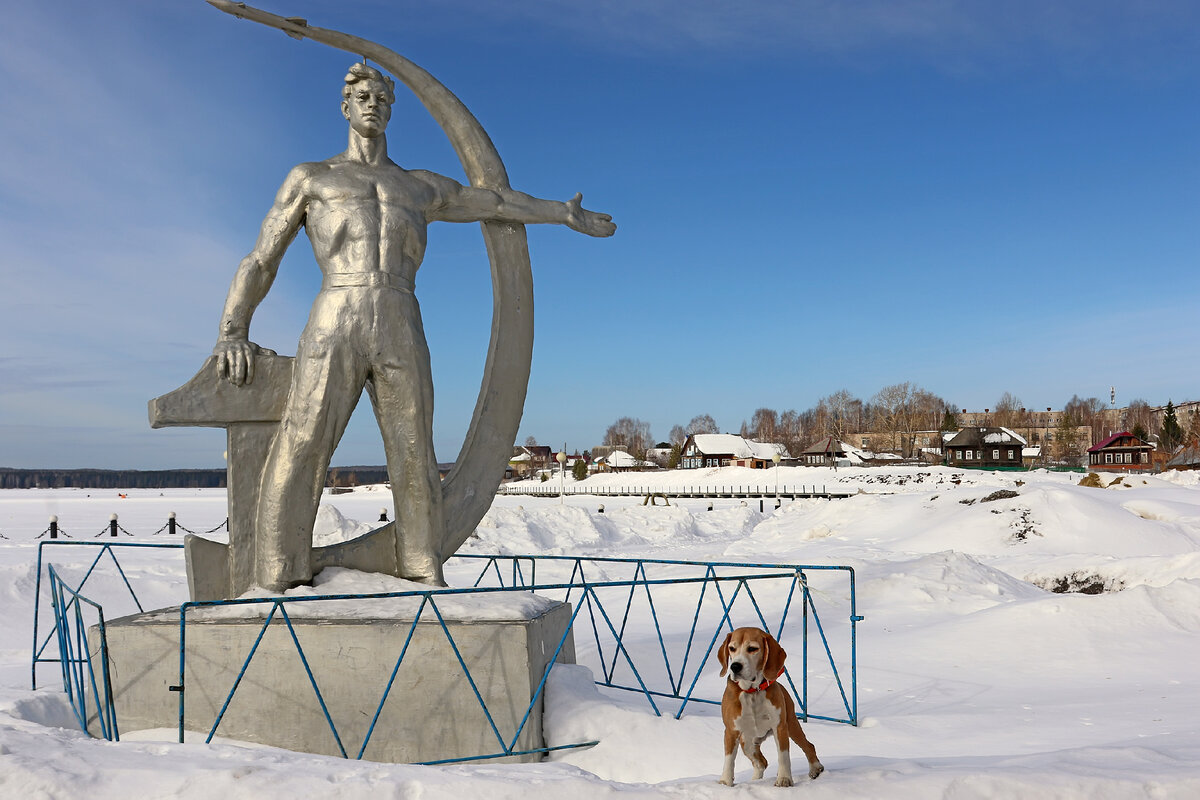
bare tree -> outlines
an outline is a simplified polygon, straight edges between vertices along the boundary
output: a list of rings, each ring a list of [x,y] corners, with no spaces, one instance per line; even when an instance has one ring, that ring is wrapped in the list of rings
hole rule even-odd
[[[1200,439],[1200,411],[1193,409],[1186,415],[1188,423],[1186,433],[1186,438],[1187,442],[1194,444]]]
[[[875,396],[873,408],[876,425],[874,429],[887,434],[893,451],[898,450],[905,458],[912,457],[916,430],[937,430],[946,405],[942,398],[909,382],[883,387]]]
[[[766,442],[774,442],[777,438],[778,424],[778,413],[770,408],[760,408],[755,410],[750,423],[750,438]]]
[[[862,429],[854,425],[855,410],[861,411],[861,401],[845,389],[841,389],[828,396],[821,399],[817,405],[824,406],[827,420],[826,425],[828,433],[840,441],[844,440],[848,433]]]
[[[684,427],[680,425],[676,425],[671,428],[668,440],[673,446],[681,446],[686,441],[687,433]]]
[[[693,417],[687,426],[686,433],[690,435],[696,434],[719,433],[719,429],[713,418],[710,415],[704,414]]]
[[[1126,409],[1123,424],[1124,429],[1133,433],[1141,439],[1146,440],[1150,432],[1157,429],[1154,411],[1144,399],[1138,398],[1131,401]]]
[[[801,415],[794,410],[787,410],[780,415],[779,422],[779,443],[784,445],[790,455],[797,456],[804,450],[804,430],[801,421]]]
[[[1019,424],[1021,412],[1023,408],[1021,400],[1006,390],[997,402],[995,408],[993,416],[993,424],[1000,427],[1014,428]]]
[[[804,412],[801,416],[801,422],[807,438],[811,441],[830,434],[830,416],[828,407],[822,398],[816,406]]]
[[[606,430],[603,444],[611,446],[622,447],[633,456],[640,460],[644,460],[648,449],[653,441],[651,435],[649,423],[638,419],[627,417],[621,417]]]
[[[1098,442],[1106,436],[1106,424],[1105,405],[1100,399],[1093,397],[1081,400],[1078,395],[1074,395],[1070,401],[1064,406],[1063,415],[1072,418],[1076,426],[1085,425],[1091,427],[1091,437],[1093,442]]]
[[[1054,456],[1057,461],[1064,462],[1075,462],[1080,455],[1081,449],[1079,439],[1079,418],[1073,414],[1064,410],[1056,427],[1054,439]]]
[[[531,435],[526,438],[525,443],[525,447],[536,447],[538,444],[536,437]]]

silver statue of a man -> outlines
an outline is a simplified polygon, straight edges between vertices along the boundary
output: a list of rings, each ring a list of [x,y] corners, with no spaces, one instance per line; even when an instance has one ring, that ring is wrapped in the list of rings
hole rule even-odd
[[[558,223],[592,236],[609,236],[616,230],[610,216],[582,209],[580,194],[565,203],[539,199],[516,191],[473,188],[429,171],[403,169],[388,158],[385,133],[394,100],[393,81],[372,67],[356,62],[344,79],[342,112],[349,123],[349,143],[345,152],[324,161],[300,164],[289,172],[264,222],[253,250],[240,262],[227,297],[214,350],[219,373],[237,386],[251,382],[257,346],[248,339],[251,316],[272,285],[283,253],[303,225],[324,279],[299,342],[286,408],[268,455],[261,480],[255,528],[256,582],[275,592],[312,580],[311,534],[329,462],[365,385],[383,437],[398,524],[404,523],[398,558],[402,576],[434,584],[444,584],[439,546],[443,523],[442,494],[432,438],[433,390],[429,354],[413,284],[425,251],[428,223],[493,220],[521,223]]]

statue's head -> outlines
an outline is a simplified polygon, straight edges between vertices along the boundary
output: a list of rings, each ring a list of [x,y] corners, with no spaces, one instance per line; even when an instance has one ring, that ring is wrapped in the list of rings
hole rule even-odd
[[[391,106],[395,99],[393,80],[378,70],[363,63],[354,63],[344,78],[342,111],[352,128],[361,135],[369,138],[382,134],[390,118]]]

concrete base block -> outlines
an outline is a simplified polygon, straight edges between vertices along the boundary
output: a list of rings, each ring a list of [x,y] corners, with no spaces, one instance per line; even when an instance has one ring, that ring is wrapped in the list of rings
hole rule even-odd
[[[412,763],[479,756],[503,750],[442,628],[428,608],[416,629],[363,757],[369,760]],[[295,633],[349,758],[357,756],[412,625],[411,619],[292,616]],[[341,755],[286,624],[278,614],[264,634],[215,735],[326,755]],[[446,619],[447,626],[505,744],[510,743],[570,621],[570,605],[557,603],[542,611],[498,620]],[[119,732],[178,727],[179,693],[170,689],[179,683],[179,610],[166,609],[109,621],[106,627]],[[190,612],[186,630],[185,729],[207,735],[262,628],[263,618],[192,619]],[[544,746],[540,698],[513,750],[533,750]],[[574,664],[573,640],[569,635],[557,660]],[[94,708],[90,709],[89,731],[100,736]],[[97,629],[89,630],[90,652],[98,652]],[[498,760],[537,761],[540,754]]]

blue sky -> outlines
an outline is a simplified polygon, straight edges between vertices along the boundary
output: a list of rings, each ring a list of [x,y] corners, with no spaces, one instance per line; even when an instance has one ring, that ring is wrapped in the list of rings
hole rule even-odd
[[[536,297],[535,359],[520,437],[578,450],[594,446],[618,416],[648,420],[656,439],[701,413],[733,432],[760,406],[802,410],[843,387],[866,400],[884,386],[908,380],[963,407],[982,410],[1010,391],[1030,407],[1060,407],[1074,394],[1161,403],[1199,397],[1196,326],[1200,305],[1200,6],[1193,2],[934,2],[930,0],[715,2],[482,2],[258,0],[260,8],[379,41],[428,69],[463,99],[493,137],[516,189],[558,200],[582,190],[586,206],[615,216],[617,236],[601,241],[548,225],[529,228]],[[191,378],[210,351],[228,283],[289,167],[343,150],[346,133],[338,108],[346,54],[222,14],[200,0],[34,3],[7,1],[0,36],[0,342],[0,466],[145,468],[221,466],[225,435],[216,429],[149,430],[145,403]],[[474,407],[488,341],[492,293],[478,225],[436,225],[417,285],[434,364],[438,458],[454,460]],[[255,342],[291,354],[320,281],[307,240],[299,236],[250,329]],[[451,147],[421,107],[401,90],[388,133],[392,160],[464,179]],[[341,464],[383,463],[378,431],[364,400],[334,460]]]

